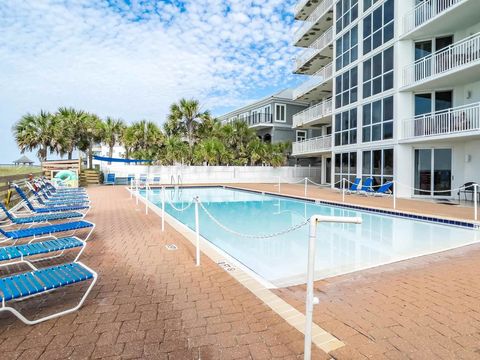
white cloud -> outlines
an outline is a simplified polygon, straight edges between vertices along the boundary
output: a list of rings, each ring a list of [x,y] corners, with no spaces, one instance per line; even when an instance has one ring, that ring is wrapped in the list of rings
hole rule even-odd
[[[128,5],[124,0],[109,1],[87,0],[25,0],[0,2],[0,112],[3,130],[25,111],[35,112],[42,108],[54,110],[59,106],[74,106],[105,115],[118,116],[130,121],[146,118],[162,122],[170,104],[181,97],[197,97],[212,108],[237,105],[253,98],[265,88],[280,88],[292,82],[290,61],[295,51],[290,45],[292,30],[292,18],[288,13],[294,0],[188,0],[179,5],[156,0],[149,1],[135,0]]]

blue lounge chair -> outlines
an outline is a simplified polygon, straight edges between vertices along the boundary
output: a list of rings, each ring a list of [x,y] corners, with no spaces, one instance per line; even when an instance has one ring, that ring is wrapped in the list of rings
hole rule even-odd
[[[115,180],[116,178],[115,173],[111,173],[107,174],[107,177],[105,181],[104,180],[104,185],[115,185]]]
[[[36,183],[38,190],[38,194],[42,196],[45,200],[59,200],[82,199],[88,199],[88,194],[83,192],[77,193],[53,193],[48,190],[45,186],[38,183]],[[34,186],[30,187],[32,191],[36,191],[35,190]]]
[[[153,184],[160,184],[161,182],[161,178],[160,176],[156,176],[154,177],[153,178]]]
[[[22,199],[23,201],[22,205],[32,212],[35,213],[40,213],[63,212],[68,212],[72,211],[85,210],[85,214],[90,209],[90,205],[68,205],[62,206],[40,207],[35,207],[23,191],[18,185],[14,185],[15,189]]]
[[[76,249],[80,248],[81,249],[74,260],[76,261],[83,251],[86,244],[84,241],[76,237],[64,237],[66,238],[61,238],[27,244],[3,247],[0,247],[0,266],[6,266],[6,264],[12,265],[12,260],[16,263],[23,262],[28,262],[30,263],[55,257],[57,257],[67,250]],[[56,253],[61,251],[61,254],[54,256],[50,256],[51,253]],[[31,257],[35,255],[35,259],[25,260],[27,258]],[[48,257],[40,256],[41,255],[48,255]]]
[[[68,232],[72,232],[71,236],[73,236],[77,230],[90,229],[90,230],[84,240],[86,242],[95,228],[95,224],[84,220],[48,225],[44,225],[35,227],[6,231],[0,227],[0,234],[4,238],[0,237],[0,243],[10,241],[16,243],[17,240],[28,238],[33,238],[33,240],[40,238],[54,237],[52,234]]]
[[[372,190],[373,178],[367,178],[362,184],[361,189],[357,191],[360,193],[367,194],[373,193],[374,192],[373,188]]]
[[[10,312],[26,324],[32,325],[73,312],[79,309],[83,304],[97,280],[98,276],[92,269],[80,262],[76,262],[68,264],[55,266],[39,270],[31,265],[33,271],[21,274],[0,278],[0,312],[5,311]],[[32,320],[26,318],[20,311],[13,307],[8,306],[9,301],[20,301],[24,299],[54,291],[54,290],[82,282],[91,280],[91,283],[77,305],[71,308],[46,316]]]
[[[35,198],[38,203],[43,206],[51,206],[74,205],[79,205],[88,204],[90,203],[89,199],[82,196],[77,198],[72,196],[73,197],[64,197],[66,198],[59,197],[55,199],[44,200],[43,198],[35,189],[31,184],[27,182],[27,185],[34,195]]]
[[[41,215],[27,216],[18,217],[13,213],[8,210],[4,205],[4,204],[0,202],[0,208],[6,215],[8,220],[13,224],[19,225],[37,223],[47,222],[54,221],[77,218],[83,218],[84,214],[78,212],[74,212],[54,213]]]
[[[391,195],[392,193],[391,187],[393,186],[393,182],[388,182],[379,187],[377,191],[372,194],[375,196],[384,196]]]
[[[358,191],[359,189],[359,187],[361,180],[362,179],[357,177],[347,190],[347,193],[353,193]]]
[[[73,193],[84,193],[86,192],[84,188],[57,188],[47,180],[46,179],[42,179],[42,183],[53,193],[65,194],[68,193],[68,194]]]

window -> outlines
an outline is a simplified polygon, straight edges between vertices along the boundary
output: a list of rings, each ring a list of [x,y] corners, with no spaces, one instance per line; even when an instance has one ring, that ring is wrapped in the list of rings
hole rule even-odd
[[[296,141],[303,141],[307,139],[307,131],[305,130],[297,130],[296,133]]]
[[[373,5],[380,0],[363,0],[364,9],[364,13],[365,12]]]
[[[336,91],[335,106],[337,108],[356,102],[358,97],[358,75],[357,66],[340,75],[335,78]]]
[[[394,35],[394,0],[386,0],[384,4],[375,9],[372,13],[366,16],[363,21],[363,53],[364,55],[377,48],[383,44],[393,39]]]
[[[357,60],[358,56],[358,27],[354,26],[351,30],[347,32],[336,41],[336,69],[337,71],[351,63]]]
[[[351,23],[358,17],[358,0],[338,0],[336,4],[336,32],[338,33],[345,28]]]
[[[393,181],[394,157],[394,153],[393,149],[385,149],[379,150],[363,151],[362,172],[362,183],[368,178],[373,178],[373,185],[378,186],[390,181]]]
[[[286,105],[282,104],[275,104],[275,121],[278,122],[286,122]]]
[[[393,88],[393,51],[393,47],[391,47],[367,60],[363,64],[363,99],[371,96]]]
[[[363,108],[363,130],[362,141],[367,142],[391,139],[393,138],[393,96],[392,96],[364,105]]]
[[[357,109],[355,108],[350,110],[339,113],[335,115],[335,139],[334,146],[340,146],[354,144],[357,142]]]
[[[335,154],[335,187],[341,188],[342,184],[342,179],[344,178],[352,183],[354,181],[357,173],[357,152],[346,152],[348,153]]]

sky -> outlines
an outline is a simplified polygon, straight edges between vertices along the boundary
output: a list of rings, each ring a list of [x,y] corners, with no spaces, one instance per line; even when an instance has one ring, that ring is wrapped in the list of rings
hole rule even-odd
[[[25,113],[38,113],[41,109],[53,112],[60,106],[71,106],[101,115],[121,118],[128,122],[145,119],[163,123],[170,104],[183,97],[200,99],[203,109],[210,109],[215,116],[288,87],[295,86],[304,79],[292,74],[292,60],[298,52],[291,44],[295,24],[291,12],[296,0],[34,0],[0,0],[0,164],[10,162],[18,158],[20,153],[12,137],[11,127]]]

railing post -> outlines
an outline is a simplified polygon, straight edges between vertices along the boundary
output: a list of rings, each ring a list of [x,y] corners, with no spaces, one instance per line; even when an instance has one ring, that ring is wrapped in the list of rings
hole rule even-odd
[[[198,196],[194,198],[195,204],[195,222],[196,242],[196,266],[200,266],[200,239],[199,218],[199,200]]]
[[[162,186],[162,232],[164,232],[165,228],[165,186]]]
[[[139,201],[139,192],[138,179],[136,182],[136,205],[138,205]]]
[[[309,236],[307,272],[306,310],[304,349],[304,360],[311,360],[311,354],[312,332],[313,310],[313,306],[319,303],[318,298],[314,297],[314,281],[315,259],[315,249],[316,241],[317,223],[324,222],[345,223],[360,224],[363,220],[359,217],[338,217],[314,215],[310,217]]]
[[[306,198],[307,194],[308,179],[309,178],[305,177],[304,182],[304,195]]]
[[[393,181],[393,208],[396,209],[396,185],[397,185],[396,181],[393,180],[392,183]]]
[[[149,187],[148,182],[147,180],[146,187],[146,195],[145,210],[145,214],[148,215],[148,211],[149,197]]]
[[[477,199],[478,191],[478,184],[474,184],[474,220],[477,221],[478,219],[478,197]]]
[[[342,202],[345,202],[345,180],[347,179],[343,178],[342,179]]]

